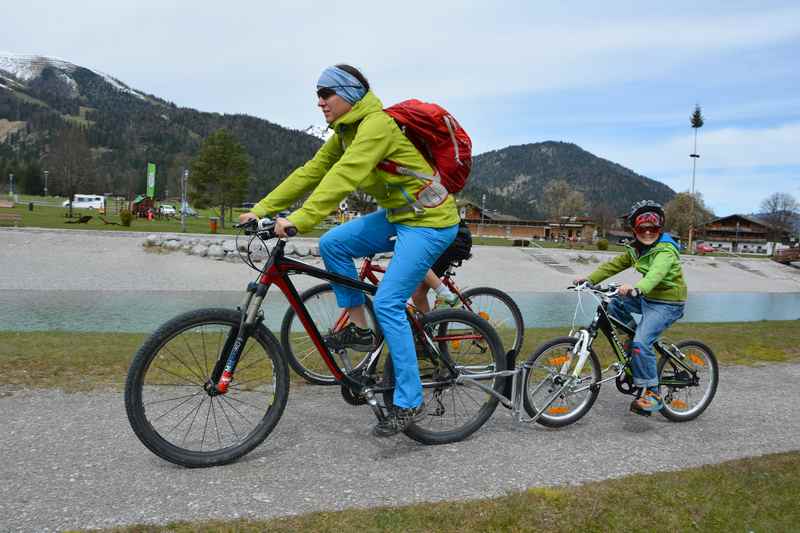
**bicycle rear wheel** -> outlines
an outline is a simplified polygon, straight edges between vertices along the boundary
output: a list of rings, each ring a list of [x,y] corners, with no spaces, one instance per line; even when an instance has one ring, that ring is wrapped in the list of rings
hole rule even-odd
[[[590,410],[599,393],[599,387],[594,386],[601,378],[601,370],[599,361],[595,353],[591,350],[577,381],[557,396],[552,402],[548,403],[550,399],[567,381],[574,371],[578,358],[574,351],[577,339],[573,337],[560,337],[544,344],[528,359],[527,364],[529,368],[524,381],[525,390],[523,398],[524,407],[529,416],[534,417],[539,416],[536,422],[548,427],[562,427],[576,422]]]
[[[506,358],[500,341],[490,324],[476,315],[465,310],[455,309],[432,310],[421,318],[423,329],[439,351],[440,357],[424,353],[425,348],[419,348],[418,359],[423,387],[423,396],[427,407],[424,419],[406,428],[405,432],[410,438],[425,444],[445,444],[463,440],[480,428],[491,416],[498,404],[496,397],[470,385],[454,382],[457,375],[471,376],[498,393],[502,392],[505,378],[495,377],[480,379],[482,373],[506,370]],[[384,383],[394,385],[394,374],[391,356],[386,356],[384,366]],[[384,393],[384,401],[391,410],[393,405],[393,390]],[[447,359],[455,368],[455,376],[441,359]],[[424,346],[425,340],[416,338],[416,331],[415,338],[418,345]]]
[[[240,313],[229,309],[212,308],[193,311],[177,316],[163,325],[146,340],[135,356],[128,373],[125,391],[125,404],[129,421],[136,435],[148,449],[163,459],[186,467],[204,467],[221,465],[234,461],[259,445],[275,427],[285,407],[288,396],[288,371],[277,340],[264,327],[258,327],[242,349],[239,362],[227,394],[210,395],[205,387],[232,331],[234,336],[239,328]]]
[[[660,412],[664,417],[672,421],[679,422],[692,420],[698,416],[708,407],[715,395],[719,379],[719,373],[717,360],[711,349],[703,343],[695,340],[687,340],[674,344],[685,357],[680,360],[695,372],[696,378],[669,356],[662,356],[658,366],[661,390],[661,394],[664,399],[664,406]]]
[[[325,363],[294,310],[291,306],[285,314],[281,328],[281,344],[284,348],[289,365],[309,383],[323,385],[334,385],[338,383]],[[349,318],[344,310],[339,308],[331,284],[325,283],[310,288],[300,294],[300,298],[323,337],[341,329],[349,323]],[[341,361],[335,353],[334,357],[342,368],[346,370],[348,365],[352,368],[359,368],[368,358],[369,353],[346,350],[347,361]],[[370,301],[367,297],[366,304],[368,326],[378,335],[380,330]]]
[[[520,309],[511,297],[503,291],[489,287],[473,287],[461,293],[466,308],[490,323],[496,331],[506,352],[512,351],[516,355],[521,350],[524,338],[524,321]]]

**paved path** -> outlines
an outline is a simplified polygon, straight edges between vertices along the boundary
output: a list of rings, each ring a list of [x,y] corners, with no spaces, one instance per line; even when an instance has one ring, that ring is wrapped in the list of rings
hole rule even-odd
[[[335,388],[295,387],[282,421],[265,443],[236,464],[212,469],[193,470],[177,467],[155,457],[138,442],[127,424],[121,393],[64,394],[58,391],[22,392],[0,398],[0,480],[0,531],[42,531],[201,519],[266,518],[321,510],[490,497],[531,487],[606,479],[634,473],[671,470],[756,455],[800,449],[800,420],[790,402],[778,402],[770,390],[785,394],[800,382],[800,364],[781,364],[755,368],[723,367],[718,395],[708,411],[693,423],[673,424],[658,416],[647,419],[626,412],[629,398],[618,394],[613,386],[603,388],[595,408],[580,422],[565,429],[551,430],[536,426],[513,427],[507,411],[500,406],[491,420],[465,443],[434,447],[420,445],[402,436],[380,441],[368,434],[374,421],[368,408],[344,405]]]

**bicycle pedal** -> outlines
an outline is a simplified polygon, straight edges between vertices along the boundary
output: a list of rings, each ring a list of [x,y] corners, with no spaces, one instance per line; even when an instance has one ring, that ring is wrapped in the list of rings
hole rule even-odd
[[[641,409],[632,404],[630,407],[630,411],[635,414],[642,416],[649,417],[652,415],[652,412]]]

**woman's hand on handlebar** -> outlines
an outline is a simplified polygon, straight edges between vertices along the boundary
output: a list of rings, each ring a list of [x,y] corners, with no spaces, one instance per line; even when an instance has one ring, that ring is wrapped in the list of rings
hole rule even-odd
[[[255,214],[251,212],[247,212],[239,215],[239,224],[244,224],[250,221],[257,220],[258,220],[259,217]]]
[[[293,236],[297,234],[297,230],[295,226],[287,219],[283,218],[277,218],[275,224],[275,229],[274,227],[275,234],[279,237],[284,238]]]

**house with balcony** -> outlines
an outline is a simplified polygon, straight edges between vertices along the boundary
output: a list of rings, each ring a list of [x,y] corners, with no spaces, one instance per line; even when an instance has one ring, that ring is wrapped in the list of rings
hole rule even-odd
[[[559,220],[529,219],[524,219],[490,210],[484,210],[478,205],[468,201],[459,200],[458,204],[461,217],[468,225],[474,235],[512,239],[545,240],[560,240],[592,242],[596,234],[596,224],[591,219],[584,217],[563,217]]]
[[[715,219],[704,226],[696,243],[709,245],[716,250],[734,253],[744,253],[768,255],[772,255],[779,243],[773,241],[770,237],[776,233],[774,228],[762,220],[746,215],[734,214],[724,217]]]

